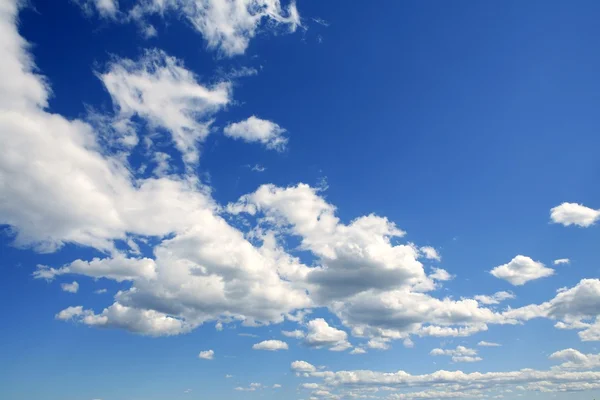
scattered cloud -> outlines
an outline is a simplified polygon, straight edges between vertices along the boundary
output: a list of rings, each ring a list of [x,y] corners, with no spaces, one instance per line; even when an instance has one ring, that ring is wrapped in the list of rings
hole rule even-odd
[[[427,259],[439,261],[441,261],[441,257],[435,248],[430,246],[424,246],[419,249],[419,250],[423,256]]]
[[[513,299],[516,297],[513,293],[505,291],[500,291],[490,296],[486,295],[477,295],[473,298],[480,303],[486,305],[495,305],[500,303],[506,300]]]
[[[543,263],[534,260],[529,257],[518,255],[508,263],[496,267],[489,272],[496,277],[507,281],[513,285],[520,286],[530,281],[550,276],[554,274],[554,270],[550,268],[545,267]]]
[[[307,334],[303,331],[299,330],[295,330],[293,331],[281,331],[281,332],[284,336],[293,338],[300,339],[304,338],[306,335]]]
[[[305,337],[304,342],[307,346],[320,348],[323,347],[327,347],[332,351],[343,351],[353,346],[347,341],[347,332],[331,327],[323,318],[317,318],[307,323],[308,332]]]

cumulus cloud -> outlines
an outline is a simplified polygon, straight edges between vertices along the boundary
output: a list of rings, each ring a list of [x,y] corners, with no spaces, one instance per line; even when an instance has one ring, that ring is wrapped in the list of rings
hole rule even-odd
[[[520,286],[530,281],[550,276],[554,274],[554,270],[550,268],[545,267],[543,263],[534,260],[529,257],[518,255],[509,262],[509,263],[498,266],[491,270],[490,273],[497,278],[505,280],[516,286]]]
[[[287,27],[289,31],[293,31],[301,24],[299,15],[294,2],[290,2],[287,7],[283,7],[279,0],[146,0],[140,2],[129,11],[129,18],[140,22],[143,27],[148,27],[147,17],[151,15],[161,16],[171,12],[178,13],[188,20],[193,28],[201,33],[207,44],[208,48],[219,50],[221,54],[228,56],[243,54],[248,46],[251,39],[256,35],[257,31],[263,20],[267,21],[272,29],[276,25]]]
[[[324,390],[339,398],[356,397],[358,387],[364,393],[377,392],[381,390],[396,392],[390,394],[389,399],[427,399],[450,398],[482,398],[493,397],[500,391],[507,393],[516,392],[543,392],[548,393],[599,389],[600,373],[588,370],[578,371],[569,371],[564,368],[556,368],[546,371],[529,369],[501,372],[482,372],[478,371],[467,373],[459,370],[453,371],[440,370],[427,374],[413,375],[404,371],[343,370],[339,371],[319,370],[307,368],[295,369],[309,363],[302,361],[295,361],[292,365],[292,370],[299,372],[301,376],[320,379],[321,383],[304,384],[303,388],[313,390]]]
[[[74,281],[71,283],[62,283],[61,285],[61,289],[66,292],[73,293],[77,293],[79,289],[79,285],[78,282]]]
[[[123,281],[139,279],[154,279],[156,276],[154,260],[147,258],[135,259],[126,257],[117,253],[114,257],[105,259],[95,258],[90,261],[76,260],[60,268],[56,269],[42,265],[38,265],[36,270],[33,274],[35,278],[51,280],[56,276],[67,274],[76,274],[88,276],[95,278],[108,278],[119,282]]]
[[[552,353],[549,358],[553,360],[560,360],[564,362],[558,366],[559,368],[570,369],[591,369],[600,368],[600,354],[584,354],[574,349],[570,348]]]
[[[267,340],[255,344],[251,347],[255,350],[277,351],[282,350],[287,350],[289,345],[285,342],[277,340]]]
[[[207,350],[205,351],[201,351],[198,355],[198,356],[200,359],[213,360],[214,358],[214,351],[212,350]]]
[[[267,149],[271,149],[281,151],[285,149],[288,139],[283,135],[286,131],[277,124],[268,120],[262,119],[252,116],[245,120],[227,125],[224,129],[224,134],[229,137],[242,140],[248,142],[258,142],[264,145]]]
[[[483,360],[477,356],[477,351],[463,346],[458,346],[454,349],[443,349],[439,348],[433,349],[430,353],[430,355],[437,356],[450,356],[453,362],[475,362]]]
[[[570,259],[566,258],[561,258],[563,259],[557,259],[553,261],[553,264],[556,265],[563,265],[570,264]]]
[[[291,363],[291,367],[292,371],[297,372],[305,372],[309,373],[310,372],[314,372],[317,370],[316,367],[309,363],[304,361],[299,361],[299,360]]]
[[[308,322],[307,324],[308,332],[304,340],[305,344],[311,347],[327,347],[333,351],[342,351],[351,347],[351,345],[348,341],[346,332],[330,326],[323,318],[318,318]]]
[[[588,227],[594,224],[600,217],[600,210],[596,210],[576,203],[568,203],[566,202],[551,209],[550,214],[552,222],[561,224],[565,226],[576,225],[582,227]]]

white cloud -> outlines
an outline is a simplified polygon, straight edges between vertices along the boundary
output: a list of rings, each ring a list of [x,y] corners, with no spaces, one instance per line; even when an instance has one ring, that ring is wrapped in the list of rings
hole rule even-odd
[[[94,291],[95,294],[103,294],[107,292],[107,289],[103,288],[104,289],[99,289]]]
[[[178,13],[185,17],[196,30],[202,34],[209,48],[219,50],[223,55],[232,56],[244,53],[251,39],[255,36],[262,21],[267,20],[271,29],[275,25],[283,25],[293,32],[300,23],[300,18],[294,2],[291,2],[285,11],[278,0],[147,0],[138,3],[129,13],[130,18],[139,21],[142,27],[147,27],[146,17],[153,14],[161,16],[170,11]]]
[[[289,345],[285,342],[277,340],[266,340],[255,344],[251,347],[255,350],[263,350],[270,351],[287,350]]]
[[[283,386],[279,384],[275,384],[271,387],[274,389],[280,388]]]
[[[119,9],[119,5],[117,0],[71,0],[80,6],[85,14],[92,15],[95,11],[102,17],[106,18],[115,19],[117,16]]]
[[[305,372],[309,373],[310,372],[314,372],[318,369],[311,364],[307,362],[303,361],[295,361],[291,363],[291,369],[295,372]]]
[[[56,319],[65,321],[73,319],[73,318],[81,316],[84,312],[83,307],[81,306],[71,306],[59,312],[55,317]]]
[[[435,248],[430,246],[424,246],[419,249],[419,250],[423,255],[425,258],[434,260],[439,261],[441,261],[441,257]]]
[[[553,360],[564,360],[564,362],[558,366],[559,368],[570,369],[593,369],[600,368],[600,354],[584,354],[574,349],[570,348],[564,350],[558,351],[551,354],[549,358]]]
[[[195,75],[184,67],[182,62],[159,50],[150,50],[139,61],[124,59],[116,60],[110,64],[107,71],[99,76],[111,96],[116,109],[116,119],[121,125],[114,124],[118,131],[120,126],[130,127],[129,121],[136,115],[144,119],[153,127],[163,128],[169,131],[177,149],[181,152],[186,163],[195,163],[198,159],[198,142],[202,141],[209,133],[213,115],[230,102],[231,83],[222,82],[210,87],[199,84]]]
[[[433,273],[429,275],[429,278],[434,280],[441,281],[448,281],[453,279],[454,277],[449,273],[445,270],[440,268],[433,268]]]
[[[500,347],[501,345],[497,343],[492,342],[480,341],[477,345],[481,347]]]
[[[305,337],[306,333],[300,330],[296,330],[292,331],[281,331],[282,334],[287,337],[293,337],[291,338],[301,339]]]
[[[565,226],[576,225],[582,227],[588,227],[594,224],[600,217],[600,210],[596,210],[576,203],[568,203],[566,202],[551,209],[550,214],[552,222],[561,224]]]
[[[226,377],[224,378],[228,379],[233,378],[233,375],[228,374],[224,376]]]
[[[62,283],[61,285],[61,289],[66,292],[73,293],[77,293],[79,289],[79,285],[78,282],[74,281],[71,283]]]
[[[288,139],[283,135],[286,131],[277,124],[270,121],[251,116],[247,119],[236,123],[232,123],[226,126],[223,131],[226,136],[236,139],[240,139],[247,142],[258,142],[264,145],[266,148],[281,151],[285,149]]]
[[[568,329],[579,330],[578,334],[581,340],[586,341],[600,341],[600,289],[600,279],[583,279],[578,284],[571,288],[565,288],[559,291],[555,297],[551,300],[538,305],[534,304],[514,309],[507,310],[503,314],[506,318],[517,319],[523,321],[527,321],[534,318],[548,318],[554,320],[558,320],[555,327],[559,329]]]
[[[516,296],[512,293],[504,291],[500,291],[490,296],[486,295],[477,295],[473,298],[480,303],[486,305],[493,305],[498,304],[506,300],[510,299],[514,299]]]
[[[570,259],[566,258],[561,258],[563,259],[557,259],[553,261],[553,264],[556,265],[563,265],[570,264]]]
[[[475,362],[483,360],[477,356],[477,350],[468,348],[463,346],[458,346],[454,349],[443,349],[437,348],[433,350],[429,353],[434,356],[450,356],[453,362]]]
[[[213,360],[214,358],[214,351],[212,350],[207,350],[205,351],[201,351],[198,355],[198,356],[200,359]]]
[[[330,326],[323,318],[318,318],[308,322],[307,324],[308,332],[304,340],[304,343],[309,346],[318,348],[327,347],[333,351],[342,351],[351,347],[351,346],[347,339],[347,332],[343,331]]]
[[[550,276],[554,274],[554,270],[550,268],[545,267],[543,263],[534,260],[529,257],[518,255],[509,262],[509,263],[498,266],[491,270],[490,273],[497,278],[506,280],[513,285],[518,286],[523,285],[530,281]]]
[[[95,278],[108,278],[119,282],[128,280],[143,279],[152,279],[156,278],[155,264],[153,259],[145,258],[137,259],[131,258],[127,258],[121,254],[117,254],[112,258],[107,258],[103,259],[95,258],[91,261],[76,260],[58,269],[51,268],[43,265],[38,265],[37,269],[34,273],[34,277],[51,280],[56,276],[67,274],[76,274],[88,276]]]
[[[427,374],[412,375],[404,371],[390,371],[352,370],[330,371],[304,370],[300,376],[322,379],[322,383],[314,383],[306,384],[306,389],[316,389],[334,391],[333,395],[339,398],[354,397],[350,395],[357,387],[366,393],[385,391],[395,391],[387,398],[392,399],[427,399],[450,398],[484,398],[496,396],[500,390],[505,393],[524,392],[539,392],[552,393],[599,389],[600,372],[587,370],[581,371],[569,371],[564,368],[556,368],[546,371],[529,369],[501,372],[484,372],[476,371],[468,373],[459,370],[451,371],[440,370]],[[297,360],[294,364],[305,363]]]
[[[368,352],[364,349],[359,347],[356,347],[349,353],[353,355],[360,354],[364,354]]]

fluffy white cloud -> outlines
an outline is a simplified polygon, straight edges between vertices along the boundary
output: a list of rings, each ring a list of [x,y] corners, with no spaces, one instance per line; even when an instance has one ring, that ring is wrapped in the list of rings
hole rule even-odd
[[[565,361],[559,365],[559,368],[570,369],[591,369],[600,368],[600,354],[584,354],[574,349],[571,348],[559,351],[550,354],[549,358],[553,360],[560,360]]]
[[[515,298],[515,295],[512,293],[504,291],[500,291],[490,296],[486,295],[477,295],[473,298],[480,303],[486,305],[493,305],[501,303],[502,301]]]
[[[543,263],[534,260],[529,257],[518,255],[509,262],[509,263],[498,266],[491,270],[490,273],[497,278],[506,280],[513,285],[518,286],[523,285],[530,281],[550,276],[554,274],[554,270],[550,268],[545,267]]]
[[[551,209],[550,213],[551,219],[554,223],[559,223],[565,226],[576,225],[582,227],[588,227],[594,224],[600,217],[600,210],[596,210],[576,203],[568,203],[566,202]]]
[[[318,348],[323,347],[327,347],[333,351],[342,351],[351,347],[351,344],[347,341],[347,332],[331,327],[323,318],[317,318],[307,323],[308,332],[304,340],[304,343],[309,346]]]
[[[79,285],[78,282],[74,281],[71,283],[62,283],[61,285],[61,289],[66,292],[73,293],[77,293],[79,289]]]
[[[251,347],[255,350],[263,350],[270,351],[287,350],[289,345],[285,342],[277,340],[266,340],[255,344]]]
[[[433,349],[430,353],[430,355],[437,356],[450,356],[453,362],[475,362],[483,360],[477,356],[477,351],[463,346],[458,346],[454,349],[443,349],[439,348]]]
[[[563,259],[557,259],[553,261],[553,264],[556,265],[561,265],[570,264],[570,259],[566,258],[561,258]]]
[[[500,347],[501,345],[497,343],[491,342],[481,341],[476,345],[483,347]]]
[[[214,351],[212,350],[207,350],[205,351],[201,351],[198,355],[198,356],[200,359],[213,360],[214,358]]]
[[[243,54],[248,46],[250,40],[255,36],[262,21],[267,19],[270,25],[283,25],[293,32],[300,23],[300,18],[294,2],[292,2],[284,9],[279,0],[142,0],[129,11],[129,18],[141,22],[143,29],[148,29],[147,15],[164,15],[168,12],[175,12],[185,17],[196,30],[202,34],[209,48],[218,50],[223,54],[229,56]]]
[[[364,354],[368,352],[364,349],[359,347],[356,347],[349,353],[354,355],[359,354]]]
[[[252,116],[247,119],[236,123],[232,123],[226,126],[223,131],[226,136],[236,139],[240,139],[247,142],[258,142],[264,145],[266,148],[281,151],[285,149],[288,139],[283,135],[286,131],[277,124],[268,120],[265,120]]]
[[[107,71],[99,76],[111,96],[116,109],[116,130],[124,130],[126,134],[130,129],[131,117],[138,116],[146,120],[153,127],[166,129],[171,135],[177,149],[182,153],[185,162],[194,164],[198,159],[198,142],[202,141],[209,133],[213,115],[230,102],[231,83],[222,82],[210,87],[199,84],[195,75],[184,67],[180,61],[158,50],[146,51],[143,58],[137,61],[125,59],[117,60],[110,64]]]
[[[419,249],[425,258],[434,260],[439,261],[441,261],[441,257],[435,248],[430,246],[424,246]]]
[[[297,372],[307,372],[305,373],[313,372],[317,370],[316,367],[309,363],[304,361],[295,361],[291,363],[291,367],[292,371]]]

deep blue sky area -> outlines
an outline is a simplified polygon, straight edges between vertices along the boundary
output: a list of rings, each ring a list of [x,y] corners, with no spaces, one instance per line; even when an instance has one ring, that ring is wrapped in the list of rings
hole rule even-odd
[[[494,372],[532,370],[600,373],[600,246],[600,185],[600,46],[600,1],[387,1],[373,2],[296,0],[301,25],[292,33],[289,24],[265,16],[246,36],[249,46],[237,54],[227,54],[223,38],[212,48],[207,33],[190,22],[189,9],[174,7],[136,19],[127,14],[141,1],[120,0],[117,14],[103,15],[96,0],[31,1],[17,10],[18,32],[28,43],[21,54],[31,54],[34,72],[44,76],[51,93],[47,107],[16,108],[17,100],[0,103],[0,143],[6,163],[0,163],[0,313],[0,398],[8,400],[351,399],[351,393],[389,400],[450,397],[440,392],[455,390],[454,398],[589,399],[600,395],[598,380],[588,379],[589,386],[558,388],[554,377],[546,388],[535,379],[479,389],[462,385],[458,390],[424,385],[345,384],[315,371],[365,370],[423,375],[437,371]],[[153,177],[178,181],[196,176],[213,205],[209,215],[233,226],[235,240],[265,233],[253,226],[257,221],[275,232],[284,253],[297,257],[310,268],[340,269],[339,286],[356,269],[358,286],[385,279],[389,270],[407,268],[393,246],[414,245],[420,273],[431,277],[438,267],[452,275],[424,291],[413,283],[373,286],[342,299],[318,298],[317,279],[283,277],[281,258],[268,265],[282,285],[290,284],[309,299],[310,307],[291,307],[292,292],[268,299],[289,311],[312,310],[301,322],[282,314],[281,320],[243,324],[256,316],[243,313],[233,298],[271,280],[268,274],[248,286],[241,282],[259,271],[239,249],[260,249],[260,239],[231,246],[213,261],[195,261],[193,252],[216,254],[229,239],[205,220],[163,231],[159,221],[145,230],[121,226],[122,233],[106,236],[103,223],[114,215],[82,197],[82,213],[42,189],[60,162],[70,163],[66,183],[88,167],[63,158],[70,146],[49,137],[48,163],[32,150],[29,165],[41,165],[39,179],[27,168],[12,168],[11,154],[29,154],[28,147],[15,147],[29,133],[13,130],[6,121],[15,109],[21,121],[40,121],[33,116],[55,114],[69,121],[91,121],[92,114],[107,117],[99,123],[129,119],[140,141],[123,156],[100,144],[83,146],[108,165],[120,165],[133,192]],[[229,82],[228,103],[199,117],[203,102],[193,103],[193,119],[212,120],[207,137],[196,142],[200,161],[186,164],[171,137],[172,125],[159,126],[169,103],[148,112],[125,112],[101,78],[114,66],[129,58],[131,75],[151,48],[177,59],[203,89]],[[337,232],[305,230],[326,220],[297,198],[259,206],[256,216],[233,215],[226,207],[265,184],[278,188],[297,188],[299,183],[308,184],[339,218]],[[112,279],[89,272],[59,273],[53,280],[35,279],[38,264],[58,269],[78,260],[115,257],[155,259],[159,278]],[[102,311],[114,303],[192,324],[193,328],[176,334],[158,334]],[[282,127],[288,144],[276,151],[256,139],[228,137],[228,128],[253,116]],[[177,289],[208,275],[235,282],[223,294],[233,306],[209,304],[201,288],[193,299]],[[545,309],[535,318],[518,317],[511,323],[497,323],[511,310],[552,301],[560,288],[576,290],[587,277],[590,290],[575,292],[569,305]],[[427,316],[410,322],[456,328],[484,323],[488,326],[469,335],[431,336],[398,321],[410,312]],[[384,217],[407,234],[398,239],[366,229],[355,235],[343,229],[358,217]],[[158,249],[196,229],[215,239],[197,239],[172,266],[158,256]],[[500,304],[482,304],[461,313],[465,299],[507,291],[514,297]],[[10,83],[21,79],[8,67],[1,72],[0,98],[18,98]],[[138,167],[155,163],[155,151],[170,154],[170,176]],[[491,270],[514,262],[515,275],[532,275],[521,285]],[[17,201],[27,189],[55,219],[43,219],[28,201]],[[252,346],[265,340],[280,340],[290,348],[279,351],[255,351]],[[53,227],[84,213],[77,235]],[[408,291],[441,301],[434,307],[409,303]],[[77,238],[97,235],[116,245],[114,252]],[[57,316],[60,310],[82,305],[82,312],[66,322]],[[17,59],[8,34],[0,43],[7,60]],[[457,350],[460,345],[476,353],[432,355],[433,349]],[[10,11],[1,11],[3,33],[15,26]],[[559,216],[550,211],[564,203],[583,207]],[[175,277],[181,262],[194,264],[187,278]],[[334,330],[324,334],[310,324],[322,318]],[[44,252],[35,244],[48,239],[62,245]],[[357,330],[359,326],[396,332],[397,337]],[[15,243],[18,232],[34,232],[28,244]],[[582,357],[549,356],[564,349],[575,349]],[[559,330],[554,324],[577,321],[587,326]],[[290,364],[303,359],[316,369],[304,372]],[[121,197],[117,184],[106,189],[115,205]],[[145,23],[154,27],[157,35],[146,39],[140,32]],[[400,297],[376,309],[374,298]],[[91,184],[91,198],[105,198],[101,188]],[[302,338],[286,337],[280,331],[303,330]],[[61,284],[79,282],[74,294],[61,289]],[[50,135],[52,125],[39,122],[40,135]],[[142,250],[133,254],[125,240],[134,239]],[[213,360],[198,358],[199,351],[214,350]],[[197,0],[198,4],[228,4],[229,0]],[[440,389],[429,398],[408,393]],[[176,106],[186,94],[180,87],[173,96]],[[462,362],[453,356],[481,357],[477,362]],[[216,23],[208,13],[197,18],[206,24]],[[12,9],[14,0],[0,0],[1,8]],[[436,257],[425,256],[423,245],[435,249]],[[132,304],[117,296],[134,291]],[[343,351],[329,351],[345,341],[351,345]],[[585,340],[585,328],[597,333],[594,340]],[[480,341],[499,343],[502,347],[477,346]],[[515,261],[519,254],[528,258],[527,267]],[[180,209],[180,203],[160,203],[162,207]],[[245,69],[255,69],[252,75],[234,76]],[[351,348],[367,350],[366,354],[350,354]],[[188,210],[193,221],[200,205]],[[97,121],[90,135],[100,137]],[[159,197],[156,193],[143,198],[150,203]],[[265,0],[235,1],[263,5]],[[387,350],[371,344],[382,339]],[[90,318],[107,318],[93,326]],[[148,211],[149,222],[159,211]],[[189,201],[184,191],[176,197]]]

